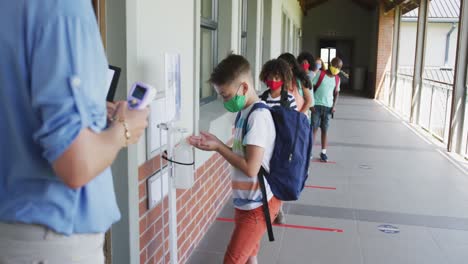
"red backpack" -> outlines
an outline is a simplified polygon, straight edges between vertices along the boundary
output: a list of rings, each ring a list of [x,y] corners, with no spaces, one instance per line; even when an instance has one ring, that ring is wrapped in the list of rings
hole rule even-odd
[[[326,74],[326,71],[321,71],[320,74],[318,81],[316,85],[314,85],[314,93],[319,88]],[[338,87],[340,82],[340,78],[337,74],[335,77],[336,84],[334,93],[338,92]]]

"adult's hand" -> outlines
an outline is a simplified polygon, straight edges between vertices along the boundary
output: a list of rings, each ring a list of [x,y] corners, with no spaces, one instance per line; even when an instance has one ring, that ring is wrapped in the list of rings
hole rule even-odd
[[[117,123],[126,122],[128,126],[128,132],[130,133],[130,137],[126,143],[129,145],[137,143],[140,138],[148,125],[149,107],[141,110],[133,110],[129,109],[127,101],[121,101],[116,103],[115,108],[114,125],[123,125]],[[125,139],[124,135],[122,138]]]

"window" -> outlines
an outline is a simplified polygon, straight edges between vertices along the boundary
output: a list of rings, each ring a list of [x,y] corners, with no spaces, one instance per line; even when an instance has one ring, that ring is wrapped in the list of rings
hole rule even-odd
[[[241,26],[241,56],[242,54],[245,58],[247,55],[247,29],[248,15],[247,0],[242,0],[242,14],[241,19],[242,17]]]
[[[336,49],[334,48],[321,48],[320,57],[323,61],[325,65],[325,68],[328,69],[328,65],[330,64],[332,59],[336,57]]]
[[[283,53],[287,51],[287,17],[283,12],[282,17],[282,38],[281,49]]]
[[[292,32],[292,45],[291,50],[290,48],[291,53],[296,54],[298,54],[297,41],[297,29],[295,25],[293,23],[292,27],[293,31]]]
[[[217,32],[218,26],[217,17],[217,13],[218,0],[201,0],[201,14],[200,57],[200,104],[203,105],[216,99],[216,94],[214,90],[207,81],[209,78],[211,73],[217,62]]]

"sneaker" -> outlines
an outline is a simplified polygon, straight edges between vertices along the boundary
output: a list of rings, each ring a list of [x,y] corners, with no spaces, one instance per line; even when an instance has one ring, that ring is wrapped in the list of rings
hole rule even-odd
[[[329,161],[328,160],[328,158],[326,154],[322,153],[320,155],[320,161],[325,162]]]
[[[282,208],[281,208],[275,220],[274,219],[274,224],[284,224],[286,223],[285,218],[285,216]]]

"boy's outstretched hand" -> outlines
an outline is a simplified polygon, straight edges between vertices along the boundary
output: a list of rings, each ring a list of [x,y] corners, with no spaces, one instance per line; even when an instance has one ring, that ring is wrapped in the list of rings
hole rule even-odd
[[[190,136],[188,139],[188,143],[193,146],[199,149],[206,151],[217,151],[224,143],[221,141],[215,136],[209,133],[205,132],[200,132],[200,136]]]

